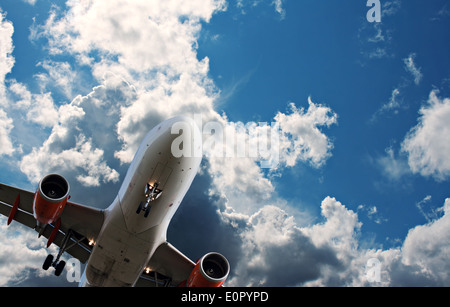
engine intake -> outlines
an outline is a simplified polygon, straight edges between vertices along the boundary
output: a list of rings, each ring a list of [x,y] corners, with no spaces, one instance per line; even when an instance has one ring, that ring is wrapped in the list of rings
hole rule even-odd
[[[208,253],[199,260],[193,270],[189,277],[187,284],[188,287],[218,287],[222,286],[229,274],[230,268],[228,261],[224,256],[218,253]]]
[[[39,185],[39,192],[42,197],[51,202],[58,202],[68,197],[69,191],[70,190],[69,185],[66,179],[60,175],[54,174],[50,174],[42,179]]]
[[[33,213],[36,220],[42,224],[50,224],[57,220],[60,217],[69,197],[70,188],[69,184],[65,178],[56,174],[51,174],[44,177],[40,182],[34,197],[33,206]]]

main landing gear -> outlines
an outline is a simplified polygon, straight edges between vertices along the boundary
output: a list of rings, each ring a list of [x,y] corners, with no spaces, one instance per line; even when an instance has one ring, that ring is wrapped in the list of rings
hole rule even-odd
[[[148,217],[151,207],[150,202],[154,201],[160,197],[162,192],[162,190],[158,188],[158,183],[154,183],[154,185],[147,184],[145,188],[145,195],[146,199],[145,201],[141,201],[136,211],[137,214],[140,214],[142,210],[143,212],[144,210],[144,218]]]
[[[79,243],[85,239],[85,237],[82,237],[79,239],[74,238],[74,240],[70,240],[75,236],[73,236],[73,232],[70,228],[66,235],[65,235],[59,251],[57,255],[55,261],[53,255],[49,254],[46,258],[44,262],[42,267],[44,270],[48,270],[50,266],[54,267],[55,269],[55,274],[56,276],[60,276],[60,275],[64,269],[66,262],[62,260],[60,262],[60,258],[64,252]],[[72,241],[70,245],[69,241]]]
[[[59,260],[53,261],[54,258],[53,255],[49,254],[46,258],[42,267],[45,270],[49,270],[47,269],[51,266],[55,267],[55,274],[56,276],[60,276],[65,266],[65,261],[57,261]]]

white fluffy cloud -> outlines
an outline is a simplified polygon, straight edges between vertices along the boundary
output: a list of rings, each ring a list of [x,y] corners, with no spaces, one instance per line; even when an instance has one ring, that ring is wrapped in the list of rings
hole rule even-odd
[[[265,162],[272,173],[287,167],[293,167],[299,162],[308,163],[314,167],[321,167],[331,155],[332,143],[326,135],[319,129],[324,126],[328,127],[337,122],[337,116],[330,108],[314,103],[309,99],[308,109],[297,108],[294,103],[289,104],[290,114],[277,113],[272,123],[257,124],[229,123],[226,118],[218,118],[223,131],[223,142],[226,146],[218,146],[210,153],[207,145],[209,136],[204,134],[204,151],[208,158],[208,171],[213,181],[214,192],[226,199],[227,203],[234,208],[246,213],[254,213],[265,204],[270,204],[276,197],[275,189],[270,179],[264,174]],[[238,146],[245,142],[245,156],[239,157],[239,150]],[[254,152],[258,155],[250,154],[250,148],[259,148]],[[227,141],[231,138],[235,140],[231,144]]]
[[[15,151],[12,144],[10,137],[10,133],[13,128],[13,120],[7,116],[7,115],[1,108],[0,111],[0,145],[1,143],[0,151],[0,155],[10,155]]]
[[[408,154],[408,163],[411,169],[415,173],[419,173],[424,176],[432,176],[438,180],[443,180],[450,175],[450,157],[448,153],[450,152],[450,124],[448,120],[450,117],[450,98],[439,99],[436,91],[432,91],[429,96],[428,103],[420,109],[420,115],[418,124],[413,128],[410,131],[402,144],[402,150]]]
[[[196,54],[196,39],[200,30],[200,20],[208,21],[214,12],[225,7],[223,1],[192,1],[187,5],[176,5],[172,3],[139,1],[126,5],[126,11],[120,10],[121,2],[98,1],[93,2],[69,3],[69,14],[59,16],[56,9],[36,36],[48,38],[51,53],[71,53],[83,64],[90,64],[94,75],[99,81],[112,72],[130,81],[137,94],[125,104],[121,104],[116,127],[111,127],[122,148],[113,148],[114,156],[122,163],[130,162],[142,138],[150,128],[163,119],[179,114],[201,114],[204,121],[215,120],[227,125],[227,121],[214,110],[213,103],[218,94],[208,76],[209,62],[207,58],[198,61]],[[319,128],[336,122],[336,115],[328,108],[315,104],[309,99],[309,110],[298,109],[291,103],[291,114],[278,113],[274,120],[280,124],[281,134],[280,152],[282,165],[293,166],[299,161],[308,161],[316,167],[322,165],[330,155],[332,144]],[[250,187],[248,179],[242,189],[254,191],[253,195],[262,190],[270,191],[271,183],[266,179],[252,159],[245,159],[225,162],[210,158],[212,172],[215,178],[246,178],[238,173],[252,174],[257,186]],[[54,128],[47,144],[28,155],[22,160],[22,170],[28,174],[34,169],[34,180],[43,173],[39,156],[52,153],[45,149],[55,148],[66,153],[73,149],[76,142],[72,141],[72,148],[55,146],[55,136],[67,127],[61,120]],[[37,76],[41,81],[60,80],[58,72],[62,69],[66,71],[67,65],[47,61],[41,64],[50,73]],[[93,131],[83,132],[88,142]],[[65,111],[62,105],[58,111],[60,117]],[[63,79],[59,84],[63,87],[69,83]],[[123,88],[115,88],[118,94]],[[42,123],[37,115],[35,121]],[[57,155],[54,159],[62,158]]]
[[[47,72],[47,73],[42,72],[34,76],[39,81],[40,85],[43,90],[47,88],[50,90],[55,89],[60,91],[69,99],[73,99],[73,89],[79,81],[77,79],[77,75],[69,63],[65,62],[62,62],[46,60],[37,65],[44,68]]]
[[[432,221],[425,225],[419,225],[409,231],[408,235],[403,244],[403,258],[402,260],[405,265],[417,265],[424,274],[435,279],[440,283],[448,285],[450,282],[450,265],[449,261],[450,257],[450,198],[446,198],[443,208],[444,215],[440,218]]]
[[[51,51],[55,53],[68,52],[77,56],[86,63],[94,64],[94,70],[98,76],[102,77],[105,67],[120,70],[127,69],[129,74],[151,71],[157,69],[165,69],[178,71],[192,71],[198,63],[193,47],[196,43],[196,36],[200,28],[200,20],[208,21],[214,12],[224,8],[225,1],[219,0],[195,1],[147,1],[141,0],[135,1],[131,4],[127,1],[101,1],[68,2],[70,14],[58,19],[56,11],[52,14],[44,28],[44,33],[49,39]],[[94,59],[90,54],[94,49],[100,57],[100,61]]]
[[[11,70],[14,64],[14,57],[12,56],[13,46],[12,37],[14,30],[12,23],[4,19],[3,13],[0,8],[0,107],[4,105],[6,87],[5,86],[5,77]],[[11,155],[14,151],[13,145],[10,137],[10,133],[13,127],[13,122],[11,118],[9,118],[6,112],[0,108],[0,156],[3,155]]]
[[[0,232],[3,234],[0,237],[0,286],[9,286],[23,281],[30,277],[30,269],[39,270],[40,273],[47,275],[51,273],[40,270],[43,262],[48,253],[55,253],[56,249],[52,245],[47,251],[45,248],[45,242],[43,238],[37,240],[37,233],[29,230],[18,224],[13,222],[10,226],[6,226],[6,218],[0,217]]]
[[[223,221],[233,224],[241,239],[241,248],[243,253],[234,269],[235,275],[228,283],[232,286],[291,286],[302,285],[306,282],[320,278],[322,270],[331,267],[339,267],[339,262],[334,253],[328,246],[316,246],[308,235],[296,225],[293,217],[288,215],[285,211],[276,206],[267,205],[251,216],[242,215],[235,212],[222,212]]]
[[[322,201],[321,210],[324,221],[308,227],[298,227],[293,217],[277,206],[265,206],[253,215],[245,215],[229,210],[221,213],[222,219],[234,227],[241,240],[242,255],[235,266],[235,274],[228,284],[234,286],[371,286],[448,285],[450,281],[448,260],[449,254],[449,217],[450,199],[446,199],[443,209],[444,215],[431,221],[425,225],[420,225],[410,230],[402,247],[387,249],[366,249],[359,244],[359,235],[362,224],[358,219],[357,214],[332,197],[327,197]],[[380,265],[379,280],[373,280],[369,272],[371,268],[370,263],[374,258]]]
[[[282,134],[280,143],[281,157],[286,166],[294,166],[298,161],[309,162],[314,166],[318,167],[324,164],[331,155],[332,143],[324,133],[318,128],[324,126],[328,127],[337,123],[337,114],[333,112],[330,108],[312,102],[310,96],[308,99],[309,106],[306,112],[303,108],[298,109],[293,103],[290,104],[291,114],[287,115],[279,112],[275,117],[275,121],[279,123]]]
[[[13,48],[12,36],[14,31],[13,25],[10,21],[6,20],[4,15],[0,8],[0,97],[4,98],[3,97],[5,92],[4,84],[5,80],[5,76],[9,73],[14,65],[15,61],[14,57],[12,56]]]
[[[220,0],[184,2],[172,1],[135,1],[131,3],[123,1],[68,2],[68,11],[61,15],[59,10],[54,10],[44,26],[36,26],[34,39],[44,37],[48,40],[50,52],[54,54],[68,53],[74,56],[80,65],[89,65],[93,76],[101,83],[108,74],[113,73],[130,82],[136,91],[136,99],[127,105],[122,106],[120,116],[117,120],[117,137],[123,142],[121,150],[116,151],[116,157],[123,163],[130,162],[143,136],[159,121],[180,114],[203,114],[205,121],[218,116],[213,109],[213,101],[216,93],[211,82],[207,76],[209,68],[208,57],[198,61],[196,51],[196,42],[201,26],[201,21],[208,21],[215,12],[225,8],[225,2]],[[39,77],[45,81],[49,78],[53,80],[67,70],[65,65],[47,65],[48,61],[42,64],[50,73]],[[62,78],[60,86],[71,83]],[[55,67],[62,68],[55,71]]]
[[[63,105],[54,110],[52,130],[47,140],[38,148],[33,148],[32,152],[24,155],[20,163],[21,171],[26,174],[31,182],[37,182],[46,174],[53,171],[58,171],[64,173],[71,173],[71,177],[77,180],[85,186],[98,186],[102,183],[113,182],[118,182],[119,174],[117,170],[111,167],[108,163],[114,163],[113,155],[115,150],[120,150],[121,142],[119,142],[116,130],[116,125],[120,117],[121,108],[125,106],[135,99],[135,91],[129,84],[117,77],[110,75],[103,85],[95,87],[92,92],[85,96],[78,96],[69,104]]]

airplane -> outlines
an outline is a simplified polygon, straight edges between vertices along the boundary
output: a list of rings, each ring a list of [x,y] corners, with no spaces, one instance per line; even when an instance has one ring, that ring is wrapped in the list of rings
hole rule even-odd
[[[39,236],[48,238],[47,247],[54,243],[60,248],[56,258],[49,253],[43,264],[43,270],[55,267],[55,275],[59,276],[64,269],[65,263],[60,257],[66,252],[86,264],[78,286],[106,287],[111,286],[175,286],[198,287],[222,287],[231,269],[228,260],[218,252],[207,253],[195,263],[167,241],[167,231],[170,221],[177,210],[198,171],[202,157],[197,155],[184,155],[177,157],[172,154],[172,143],[177,137],[172,128],[175,124],[180,125],[191,132],[184,141],[198,147],[203,145],[198,140],[201,136],[199,129],[193,120],[185,116],[179,116],[164,121],[155,127],[146,135],[134,157],[116,197],[107,209],[101,210],[69,201],[70,185],[64,177],[58,174],[50,174],[41,179],[35,193],[0,183],[0,213],[8,217],[8,225],[14,220],[37,231]]]

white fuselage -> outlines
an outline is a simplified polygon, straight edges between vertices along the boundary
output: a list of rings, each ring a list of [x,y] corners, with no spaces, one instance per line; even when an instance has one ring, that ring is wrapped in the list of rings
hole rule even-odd
[[[198,170],[202,157],[185,157],[175,158],[171,151],[173,141],[179,135],[171,133],[173,124],[181,121],[194,129],[198,129],[191,119],[184,117],[178,117],[164,121],[149,132],[141,144],[130,166],[117,196],[105,213],[105,220],[85,269],[80,286],[134,286],[158,246],[166,241],[167,228],[172,218],[189,188]],[[160,197],[150,203],[151,209],[147,218],[143,213],[137,215],[136,210],[141,202],[146,200],[145,191],[146,184],[154,184],[156,182],[162,191]],[[192,133],[192,138],[199,137],[199,133]],[[201,146],[201,142],[195,142],[191,139],[192,143]]]

